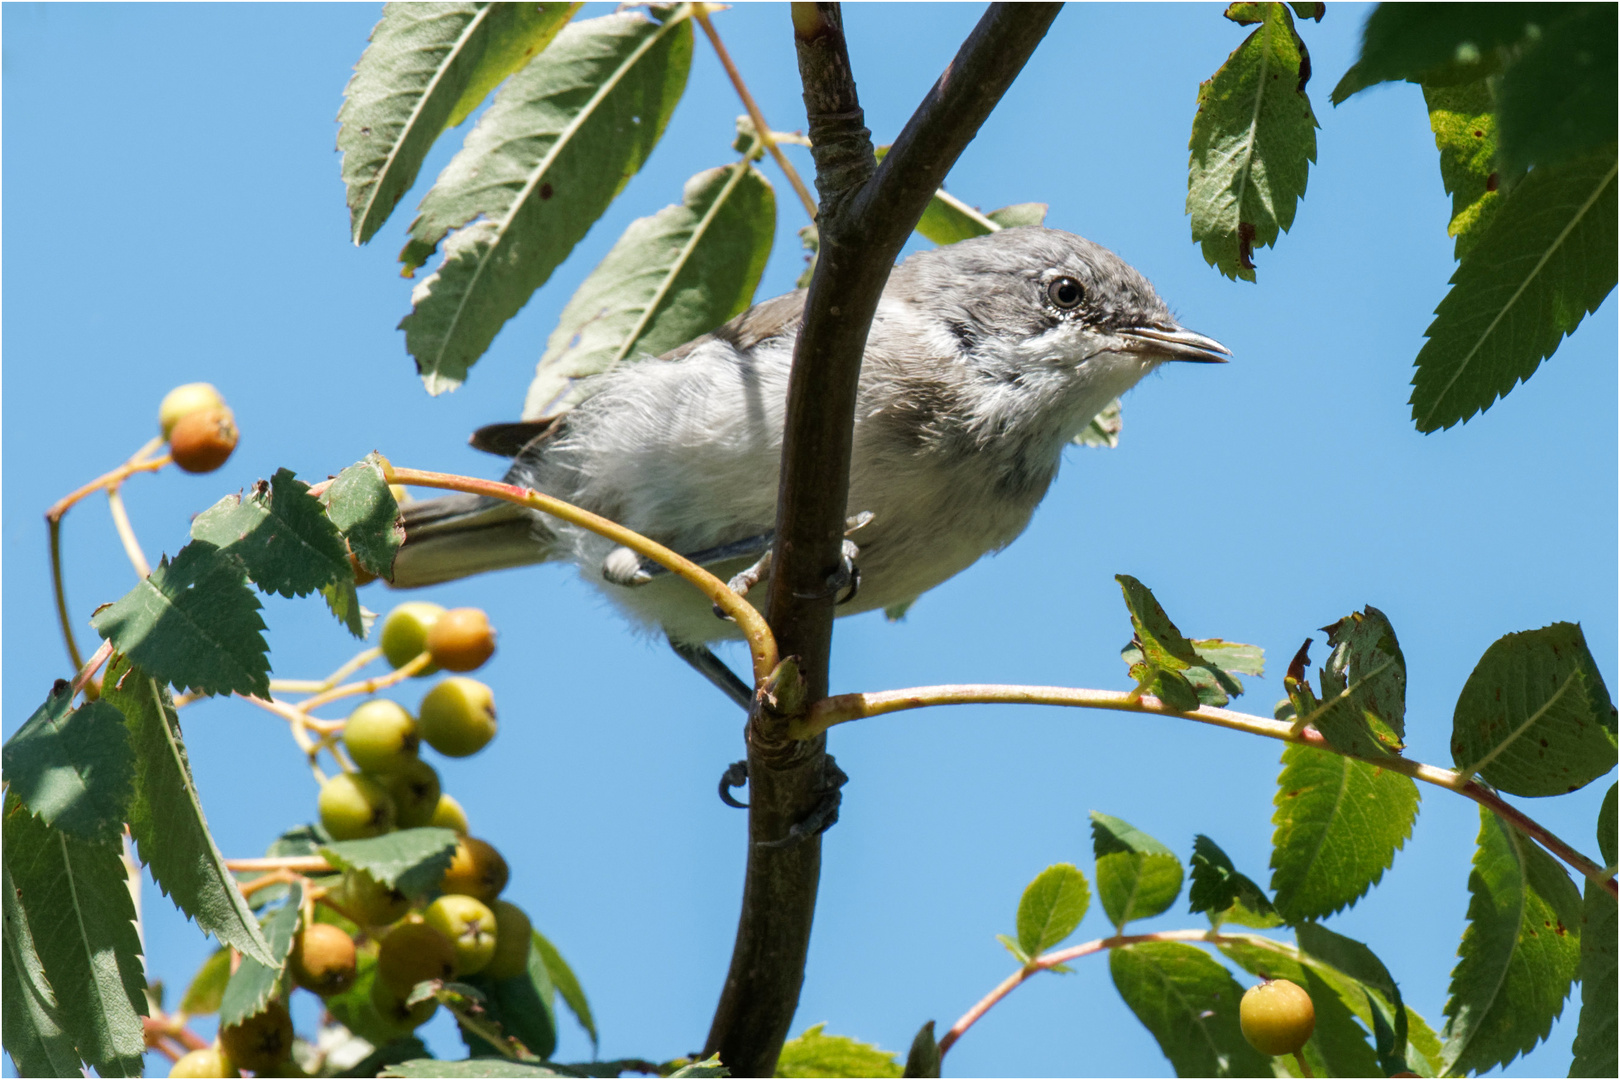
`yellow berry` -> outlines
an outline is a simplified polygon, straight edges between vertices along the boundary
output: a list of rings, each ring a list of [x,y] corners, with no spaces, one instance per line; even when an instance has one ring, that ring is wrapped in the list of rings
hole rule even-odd
[[[207,382],[187,383],[174,388],[165,395],[160,404],[159,417],[162,436],[167,439],[180,419],[194,412],[225,407],[224,400],[215,387]]]
[[[429,630],[445,610],[442,606],[424,601],[411,601],[396,606],[385,619],[379,637],[379,644],[388,663],[396,670],[426,650]],[[418,677],[431,674],[439,669],[429,664],[429,667],[417,673]]]
[[[1273,1056],[1293,1054],[1305,1045],[1314,1030],[1315,1019],[1314,1006],[1308,993],[1295,983],[1284,979],[1265,980],[1246,991],[1240,1004],[1240,1026],[1247,1041],[1259,1052]]]
[[[442,793],[429,824],[435,827],[450,829],[465,837],[469,830],[469,823],[464,809],[459,802],[447,793]]]
[[[481,750],[496,735],[497,723],[492,691],[486,684],[464,676],[451,676],[431,689],[420,704],[418,725],[423,739],[438,752],[451,757],[467,757]]]
[[[509,869],[505,860],[493,846],[478,838],[462,837],[440,883],[440,890],[445,893],[471,896],[490,905],[505,887],[509,878]]]
[[[285,1005],[278,1000],[272,1000],[263,1011],[245,1018],[238,1024],[220,1028],[218,1037],[221,1047],[232,1063],[240,1068],[258,1072],[270,1070],[291,1055],[294,1034],[290,1016]]]

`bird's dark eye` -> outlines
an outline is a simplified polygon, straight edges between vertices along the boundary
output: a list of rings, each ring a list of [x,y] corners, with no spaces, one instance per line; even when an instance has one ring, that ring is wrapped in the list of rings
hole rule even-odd
[[[1084,289],[1075,279],[1064,277],[1052,281],[1047,288],[1047,294],[1050,301],[1059,308],[1067,310],[1077,307],[1084,297]]]

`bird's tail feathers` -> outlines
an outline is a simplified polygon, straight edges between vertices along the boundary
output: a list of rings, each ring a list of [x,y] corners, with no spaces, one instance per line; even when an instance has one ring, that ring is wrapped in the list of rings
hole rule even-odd
[[[404,504],[401,519],[406,536],[393,564],[391,585],[396,588],[422,587],[490,571],[547,561],[551,554],[551,536],[537,517],[524,508],[506,502],[468,494],[458,494]]]

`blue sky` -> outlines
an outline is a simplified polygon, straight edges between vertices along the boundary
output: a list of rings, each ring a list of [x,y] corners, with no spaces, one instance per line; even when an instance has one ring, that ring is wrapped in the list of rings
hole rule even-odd
[[[1269,716],[1288,659],[1307,634],[1370,602],[1391,617],[1409,665],[1408,753],[1444,766],[1454,700],[1482,651],[1503,633],[1577,620],[1612,688],[1616,672],[1616,308],[1612,295],[1526,386],[1465,427],[1423,437],[1407,419],[1409,368],[1454,266],[1435,151],[1416,86],[1377,87],[1334,110],[1326,93],[1352,60],[1365,7],[1336,4],[1302,30],[1313,59],[1319,154],[1292,231],[1258,256],[1258,284],[1228,282],[1203,263],[1184,217],[1187,141],[1197,87],[1245,36],[1215,5],[1070,6],[950,177],[950,190],[981,207],[1048,201],[1049,223],[1106,244],[1150,277],[1184,323],[1230,346],[1232,364],[1166,369],[1126,397],[1123,441],[1116,451],[1074,450],[1024,538],[921,599],[901,624],[868,614],[838,624],[832,678],[837,692],[970,680],[1126,688],[1119,650],[1131,634],[1113,575],[1128,572],[1149,584],[1184,631],[1264,645],[1270,671],[1238,705]],[[218,475],[138,477],[125,489],[135,527],[152,559],[184,544],[189,516],[283,465],[314,481],[378,448],[400,465],[495,476],[500,464],[464,444],[473,427],[516,417],[536,360],[567,296],[630,221],[677,199],[687,176],[728,160],[738,102],[700,40],[686,97],[649,164],[453,395],[428,398],[394,328],[409,302],[394,260],[415,202],[465,133],[449,133],[392,220],[365,250],[351,246],[334,142],[341,91],[379,10],[374,5],[6,5],[4,13],[4,714],[8,735],[68,670],[51,611],[43,508],[154,435],[158,400],[175,383],[212,380],[236,409],[243,443]],[[714,798],[720,771],[741,755],[740,714],[658,644],[637,637],[572,573],[553,566],[431,589],[426,599],[487,608],[502,637],[488,680],[502,709],[499,739],[479,757],[435,764],[481,834],[502,848],[514,868],[509,893],[574,964],[597,1011],[604,1056],[670,1057],[700,1048],[730,955],[744,858],[744,818]],[[1012,969],[994,934],[1010,931],[1021,887],[1050,862],[1092,866],[1086,812],[1100,809],[1152,833],[1185,857],[1197,832],[1214,837],[1249,876],[1265,880],[1278,744],[1165,720],[1009,705],[912,712],[838,728],[829,746],[849,776],[840,824],[826,836],[820,904],[796,1033],[812,1023],[901,1052],[925,1019],[946,1027]],[[1328,924],[1373,946],[1436,1028],[1467,903],[1465,885],[1478,821],[1473,804],[1429,789],[1413,836],[1374,894]],[[992,1012],[947,1057],[953,1075],[1156,1075],[1169,1067],[1092,958],[1070,976],[1036,978]],[[256,855],[279,831],[314,817],[315,788],[279,721],[236,702],[210,702],[185,711],[184,727],[212,828],[228,855]],[[976,6],[874,5],[846,9],[853,65],[873,135],[889,142],[979,15]],[[774,127],[804,126],[786,8],[743,4],[715,20]],[[82,643],[90,610],[135,584],[100,499],[67,519],[68,592]],[[268,600],[265,613],[278,676],[314,678],[340,665],[354,646],[320,605]],[[149,883],[145,895],[150,975],[178,991],[211,946]],[[786,291],[800,270],[798,205],[769,164],[779,199],[778,243],[759,296]],[[1606,781],[1527,810],[1587,851]],[[1575,1006],[1543,1046],[1505,1071],[1516,1076],[1566,1072]],[[560,1059],[588,1057],[589,1041],[565,1020]],[[443,1018],[427,1030],[439,1053],[460,1052]],[[1144,928],[1198,926],[1182,904]],[[399,599],[376,586],[361,595],[380,612]],[[1074,940],[1108,933],[1095,909]],[[425,685],[397,694],[413,708]]]

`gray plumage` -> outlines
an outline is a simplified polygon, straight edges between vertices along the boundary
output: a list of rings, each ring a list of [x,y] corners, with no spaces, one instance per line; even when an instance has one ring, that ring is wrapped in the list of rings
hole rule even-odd
[[[1017,538],[1057,472],[1063,448],[1109,403],[1165,360],[1219,361],[1226,355],[1219,343],[1181,328],[1148,282],[1117,256],[1090,241],[1056,230],[1027,226],[912,255],[892,272],[870,330],[860,377],[848,512],[873,516],[850,536],[859,547],[860,592],[840,615],[907,602]],[[670,353],[594,377],[595,394],[554,422],[486,428],[483,441],[517,453],[507,478],[604,515],[685,554],[768,535],[774,524],[787,381],[805,295],[801,291],[763,302],[724,326]],[[615,544],[553,519],[466,496],[407,505],[407,539],[393,570],[395,586],[423,585],[497,568],[551,560],[571,561],[633,620],[692,644],[739,635],[695,589],[670,575],[632,586],[613,584],[602,575]],[[722,579],[755,561],[744,554],[708,567]],[[762,605],[768,589],[761,583],[747,597]]]

